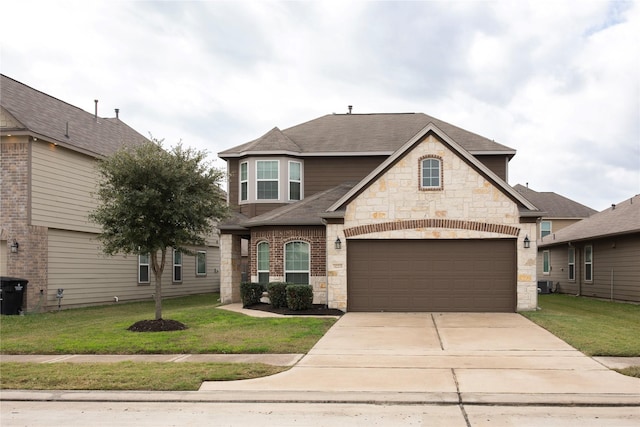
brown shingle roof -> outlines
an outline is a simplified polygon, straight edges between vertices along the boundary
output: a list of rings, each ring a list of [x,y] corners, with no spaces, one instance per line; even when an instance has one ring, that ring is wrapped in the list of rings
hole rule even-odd
[[[557,232],[544,237],[539,245],[540,247],[551,246],[562,243],[626,234],[636,233],[640,233],[640,197],[637,195],[601,212],[595,214],[583,220],[562,229]]]
[[[326,212],[327,208],[333,204],[350,190],[356,183],[343,183],[343,184],[315,194],[300,201],[273,210],[261,215],[253,217],[250,219],[236,222],[234,226],[251,227],[274,225],[323,225],[322,215]],[[219,228],[227,229],[224,224]]]
[[[515,155],[515,150],[481,136],[422,113],[400,113],[398,114],[331,114],[303,123],[281,131],[298,149],[299,154],[320,153],[382,153],[389,154],[395,151],[429,123],[434,124],[465,149],[473,154],[496,153]],[[261,141],[269,136],[271,132],[258,139],[218,153],[221,158],[235,157],[254,152],[274,150],[273,144]]]
[[[21,132],[40,137],[78,151],[95,156],[103,156],[111,154],[125,144],[134,145],[143,142],[146,138],[118,119],[112,118],[100,118],[96,120],[95,115],[87,112],[8,77],[0,74],[0,105],[23,125],[15,129],[2,129],[5,133],[10,131]]]
[[[517,183],[513,188],[521,194],[532,203],[540,210],[545,212],[545,217],[552,218],[586,218],[598,212],[593,209],[553,192],[538,192]]]

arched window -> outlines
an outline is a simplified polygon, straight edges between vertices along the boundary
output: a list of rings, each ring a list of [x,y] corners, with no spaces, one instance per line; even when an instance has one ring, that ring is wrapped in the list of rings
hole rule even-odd
[[[420,173],[421,181],[420,183],[421,189],[442,189],[442,179],[441,172],[442,174],[441,159],[434,157],[427,157],[420,160]]]
[[[257,263],[258,283],[269,283],[269,243],[265,242],[260,242],[257,246]]]
[[[285,245],[285,281],[290,283],[301,284],[309,284],[310,268],[310,246],[308,243],[300,241],[293,241],[295,242],[290,242]]]

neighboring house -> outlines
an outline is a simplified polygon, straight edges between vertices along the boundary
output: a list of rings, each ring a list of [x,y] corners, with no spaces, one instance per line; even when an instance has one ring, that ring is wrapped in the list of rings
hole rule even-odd
[[[537,304],[535,238],[538,208],[506,183],[509,160],[516,154],[513,149],[424,114],[332,114],[283,130],[275,128],[258,139],[218,153],[227,162],[229,203],[235,215],[221,226],[221,300],[226,303],[240,300],[242,240],[248,240],[250,279],[257,282],[283,281],[313,285],[314,302],[347,311],[512,311],[535,309]],[[525,248],[525,237],[531,240],[531,248]]]
[[[586,219],[544,237],[540,243],[538,249],[542,255],[539,262],[546,264],[538,268],[544,268],[545,274],[538,279],[552,281],[556,292],[617,300],[640,302],[640,197],[636,195]]]
[[[93,196],[98,178],[95,166],[97,159],[111,154],[125,144],[138,144],[146,139],[117,118],[101,118],[97,113],[91,114],[0,74],[0,177],[1,181],[0,250],[0,275],[28,279],[26,306],[28,311],[51,309],[58,306],[57,289],[63,289],[62,307],[98,304],[126,300],[151,299],[153,292],[153,278],[147,256],[103,256],[96,238],[100,228],[86,217],[97,205]],[[217,231],[208,241],[207,247],[192,248],[199,251],[196,257],[170,252],[165,269],[163,295],[171,296],[218,291],[219,287],[219,255]]]
[[[553,192],[538,192],[531,189],[527,186],[517,184],[513,188],[520,193],[537,207],[541,212],[542,216],[539,220],[535,238],[540,239],[547,235],[551,234],[588,217],[598,212],[593,209]]]

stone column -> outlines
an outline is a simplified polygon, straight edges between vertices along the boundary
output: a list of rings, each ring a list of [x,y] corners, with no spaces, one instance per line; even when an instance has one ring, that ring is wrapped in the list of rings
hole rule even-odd
[[[220,277],[220,294],[221,302],[225,304],[237,302],[240,302],[240,284],[242,279],[241,264],[241,237],[230,234],[222,234],[220,238],[220,252],[221,256]]]

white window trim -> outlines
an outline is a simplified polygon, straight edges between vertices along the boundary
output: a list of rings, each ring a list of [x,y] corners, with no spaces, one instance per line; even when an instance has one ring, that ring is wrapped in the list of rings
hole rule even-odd
[[[422,190],[439,190],[443,189],[443,162],[441,158],[437,156],[427,156],[419,159],[419,188]],[[439,185],[435,186],[424,186],[424,162],[428,160],[435,160],[438,164],[438,174],[439,172],[438,181]]]
[[[239,192],[239,198],[241,202],[245,202],[249,200],[249,163],[247,162],[241,162],[239,168],[239,179],[240,183]],[[242,187],[244,183],[246,187],[246,197],[244,200],[242,197]],[[242,168],[243,164],[246,168],[246,177],[243,181],[242,176]]]
[[[255,165],[256,170],[255,191],[255,197],[256,201],[261,201],[274,202],[274,203],[280,200],[280,160],[256,160]],[[258,164],[262,162],[276,162],[277,166],[277,177],[275,180],[277,183],[277,197],[273,199],[267,199],[259,198],[258,185],[259,182],[271,182],[275,179],[258,179]]]
[[[543,252],[543,275],[549,275],[551,270],[550,251],[546,250],[544,251]],[[545,258],[546,260],[546,271],[545,268]]]
[[[593,281],[594,272],[593,265],[593,246],[591,245],[586,245],[584,248],[584,281],[590,283],[594,282]],[[591,260],[587,262],[587,255],[586,257],[587,248],[591,249],[590,250],[591,256]],[[588,264],[590,268],[590,274],[591,278],[587,279],[586,269]]]
[[[195,273],[197,277],[202,277],[207,275],[207,252],[202,250],[196,252],[195,265]],[[198,269],[199,261],[198,259],[201,254],[204,255],[204,272],[199,272]]]
[[[567,257],[568,261],[568,268],[567,277],[568,281],[573,282],[575,282],[576,278],[575,263],[575,253],[576,255],[575,247],[571,247],[569,248],[568,249],[568,253]],[[573,277],[571,277],[571,266],[573,266]],[[571,252],[573,255],[573,262],[571,262],[571,258],[570,256]]]
[[[150,254],[146,254],[147,259],[147,263],[142,263],[140,258],[144,255],[138,255],[138,283],[143,284],[151,283],[150,282],[151,271],[150,260]],[[143,267],[144,266],[148,267],[147,268],[147,272],[148,280],[146,281],[142,281],[140,271],[141,273],[141,267]]]
[[[300,184],[300,198],[294,200],[296,201],[304,199],[303,195],[302,176],[303,176],[302,163],[298,161],[288,161],[288,181],[287,185],[288,199],[289,201],[293,201],[291,198],[291,182]],[[299,165],[300,178],[299,180],[295,180],[291,178],[291,165],[295,163]]]
[[[286,282],[287,273],[294,273],[292,274],[301,273],[307,273],[308,277],[309,284],[311,284],[311,243],[301,240],[296,240],[294,241],[290,241],[285,244],[283,249],[284,255],[284,278]],[[293,243],[303,243],[307,245],[308,249],[307,253],[308,257],[307,260],[308,270],[288,270],[287,267],[286,251],[287,245],[291,244]]]
[[[542,238],[548,235],[552,234],[552,221],[548,220],[542,220],[540,224],[540,238]],[[547,234],[543,235],[542,232],[547,230],[543,230],[542,225],[544,223],[548,223],[549,225],[549,229]]]
[[[183,279],[183,254],[178,251],[174,249],[172,255],[172,266],[173,264],[172,273],[172,279],[173,283],[181,283]],[[176,267],[180,267],[180,273],[181,277],[177,281],[176,276]],[[175,261],[176,253],[180,253],[180,262],[178,265]]]
[[[263,273],[267,273],[267,275],[270,275],[270,262],[269,258],[270,254],[270,246],[268,242],[264,241],[260,242],[256,245],[256,265],[258,278],[258,282],[259,282],[260,274]],[[259,249],[261,245],[267,245],[267,257],[268,269],[266,270],[261,270],[260,267],[260,253]]]

